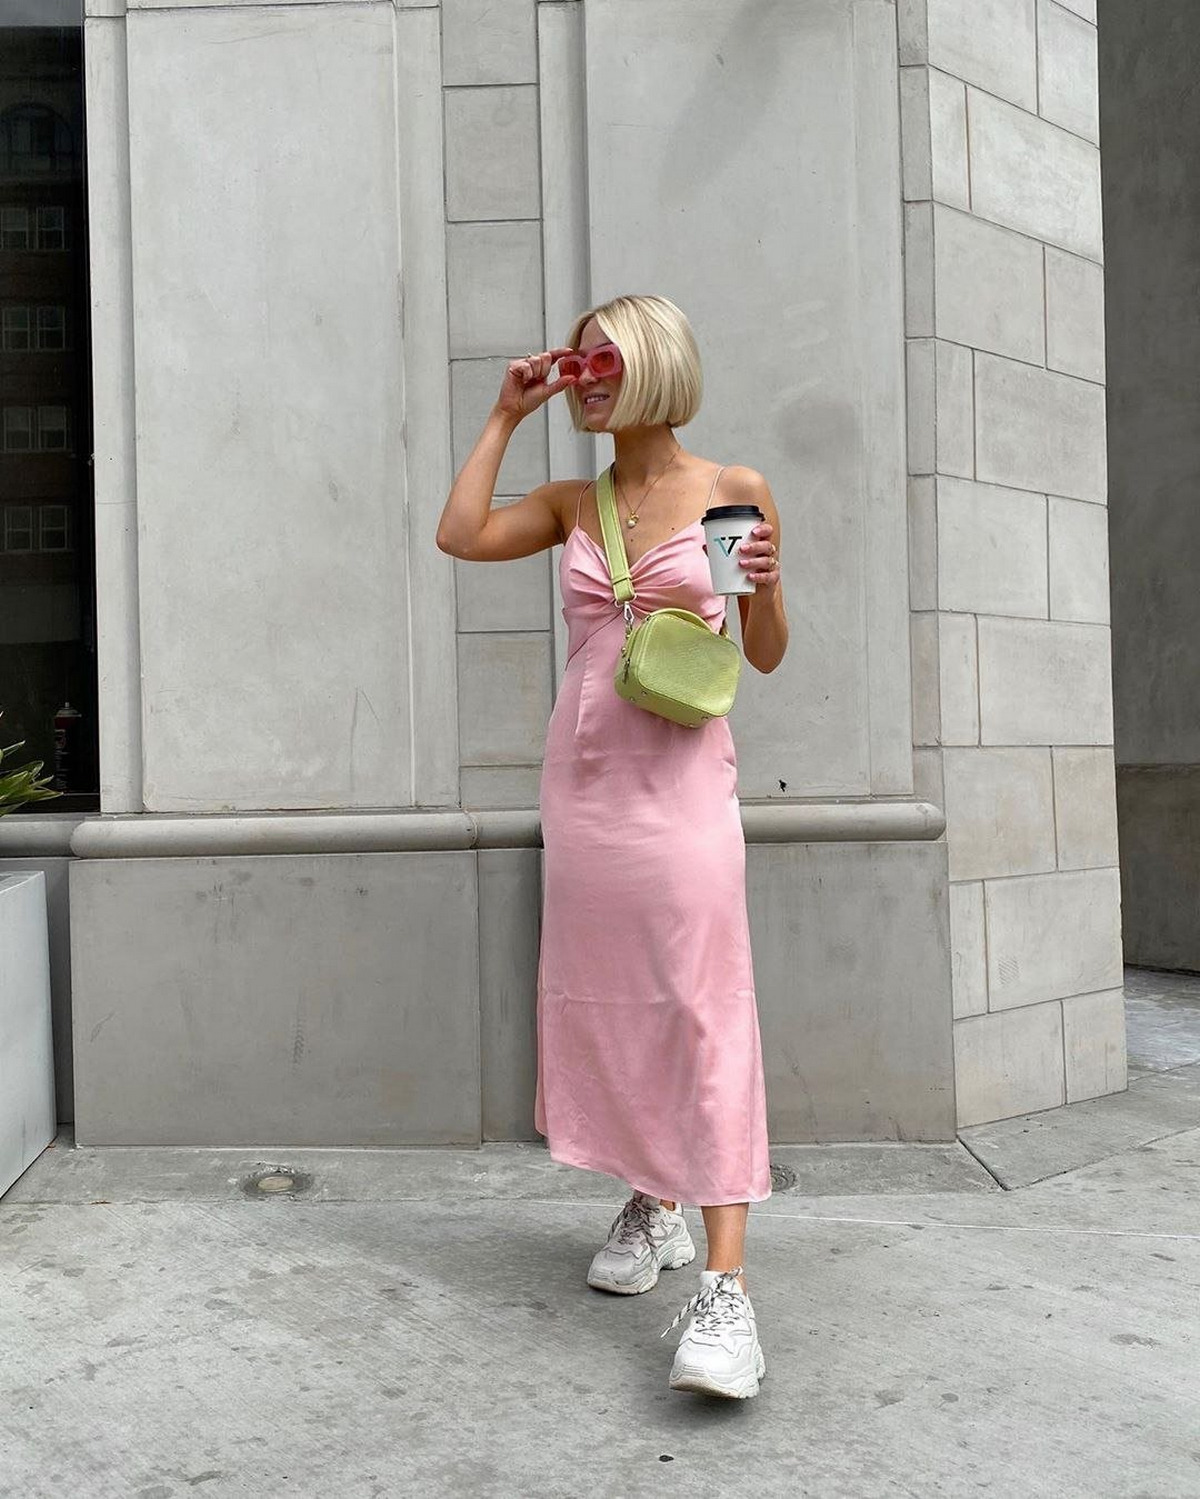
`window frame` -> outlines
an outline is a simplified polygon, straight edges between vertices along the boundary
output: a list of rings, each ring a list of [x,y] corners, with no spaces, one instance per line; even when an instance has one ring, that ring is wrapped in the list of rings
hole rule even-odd
[[[32,553],[38,550],[35,535],[34,506],[28,503],[9,503],[4,506],[3,523],[3,548],[6,553]],[[24,546],[16,546],[11,539],[16,526],[15,516],[24,511],[26,518],[24,531],[28,539],[28,544]]]
[[[4,405],[0,418],[0,444],[4,453],[31,453],[37,451],[36,442],[36,427],[35,408],[24,404]],[[15,445],[9,440],[16,424],[11,420],[19,413],[24,413],[27,420],[24,430],[28,440],[25,446]]]
[[[12,252],[28,251],[32,247],[32,233],[35,217],[27,206],[18,204],[0,205],[0,250]],[[19,215],[24,220],[23,243],[15,244],[8,243],[8,236],[15,231],[4,223],[6,219],[14,219]]]
[[[66,207],[62,205],[39,205],[36,209],[34,231],[32,238],[34,248],[40,252],[53,253],[69,249],[68,228],[68,215]],[[60,217],[61,223],[54,232],[61,237],[61,244],[45,244],[45,218],[54,213]]]
[[[70,409],[67,404],[55,403],[39,404],[36,408],[36,451],[42,453],[69,453],[71,449],[71,432]],[[44,440],[44,434],[52,431],[57,433],[60,429],[62,433],[62,446],[50,446]],[[45,413],[62,411],[62,425],[50,427],[45,419]]]
[[[30,315],[32,310],[26,303],[11,303],[0,308],[0,347],[5,352],[30,352],[33,348],[33,320]],[[24,314],[24,344],[13,340],[12,333],[21,331],[15,328],[19,314]]]
[[[68,331],[67,308],[64,304],[38,303],[34,309],[35,348],[37,352],[65,352],[68,348]],[[43,313],[57,313],[57,327],[62,340],[56,344],[45,343],[43,339]]]
[[[39,552],[55,554],[73,551],[71,529],[71,507],[63,502],[51,501],[37,506],[37,548]],[[50,545],[47,540],[47,531],[61,533],[62,545]],[[54,511],[61,515],[61,521],[52,526],[47,524],[49,518]]]

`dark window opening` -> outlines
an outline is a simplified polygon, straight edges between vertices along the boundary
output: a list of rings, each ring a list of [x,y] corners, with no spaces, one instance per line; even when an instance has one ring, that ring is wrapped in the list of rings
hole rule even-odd
[[[99,809],[90,346],[86,218],[82,5],[79,0],[0,0],[0,713],[0,745],[25,741],[12,761],[41,760],[63,796],[25,808],[32,814]]]

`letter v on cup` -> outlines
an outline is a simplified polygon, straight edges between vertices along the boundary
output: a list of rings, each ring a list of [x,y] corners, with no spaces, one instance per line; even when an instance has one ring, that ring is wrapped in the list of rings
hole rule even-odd
[[[738,548],[749,536],[754,527],[766,519],[759,507],[751,505],[727,505],[709,508],[702,520],[714,593],[720,595],[754,594],[756,584],[739,563]]]

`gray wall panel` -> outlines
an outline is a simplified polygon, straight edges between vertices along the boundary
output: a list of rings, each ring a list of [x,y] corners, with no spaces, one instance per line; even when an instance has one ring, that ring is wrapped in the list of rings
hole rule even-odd
[[[854,844],[751,846],[748,850],[748,883],[756,979],[766,1064],[770,1133],[775,1141],[951,1140],[955,1134],[949,939],[945,843]]]
[[[353,5],[141,11],[127,17],[145,802],[158,810],[403,805],[411,801],[406,541],[392,6]]]
[[[81,860],[72,864],[77,1135],[84,1144],[423,1144],[538,1138],[533,1129],[540,854],[531,848],[445,853]],[[944,843],[750,845],[749,897],[772,1141],[953,1138],[953,1093]],[[157,940],[143,947],[136,934],[150,928]]]
[[[705,363],[706,395],[701,415],[679,435],[686,447],[723,463],[750,465],[765,473],[780,507],[792,638],[788,658],[768,679],[749,671],[735,713],[744,794],[754,798],[912,790],[906,611],[902,265],[895,14],[885,0],[809,0],[801,6],[706,0],[588,0],[585,10],[592,294],[596,301],[624,292],[656,291],[679,303],[694,324]]]
[[[479,851],[479,915],[480,1014],[483,1138],[493,1140],[540,1140],[532,1122],[537,1060],[536,997],[541,897],[541,853],[533,849]]]
[[[479,1141],[478,977],[474,853],[428,853],[187,859],[75,860],[71,870],[77,1139],[84,1144],[300,1145],[471,1144]]]

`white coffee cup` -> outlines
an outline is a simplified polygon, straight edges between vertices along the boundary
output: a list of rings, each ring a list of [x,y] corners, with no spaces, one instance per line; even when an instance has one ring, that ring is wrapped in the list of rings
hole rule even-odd
[[[764,522],[765,516],[756,505],[726,505],[709,508],[702,520],[714,593],[718,595],[754,594],[756,585],[745,569],[740,566],[738,550],[755,526]]]

